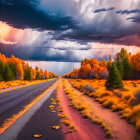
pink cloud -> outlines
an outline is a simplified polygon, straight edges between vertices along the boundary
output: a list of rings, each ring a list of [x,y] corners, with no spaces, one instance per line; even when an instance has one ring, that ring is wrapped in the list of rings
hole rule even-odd
[[[22,45],[29,44],[36,40],[37,36],[41,33],[37,31],[35,31],[34,30],[27,28],[29,29],[18,29],[13,27],[9,25],[4,22],[0,21],[0,43],[5,44],[15,44]]]
[[[7,45],[13,45],[18,43],[16,42],[8,41],[4,40],[0,40],[0,43]]]

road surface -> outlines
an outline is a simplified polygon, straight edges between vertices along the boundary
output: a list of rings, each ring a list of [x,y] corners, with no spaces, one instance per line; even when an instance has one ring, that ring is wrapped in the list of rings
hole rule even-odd
[[[38,103],[35,108],[38,108],[37,111],[31,111],[34,112],[31,116],[28,112],[28,115],[26,115],[26,113],[11,126],[16,128],[16,127],[21,129],[20,132],[18,128],[18,132],[16,138],[13,139],[18,140],[28,140],[34,139],[32,136],[37,133],[39,133],[43,135],[42,139],[41,137],[42,140],[55,138],[59,140],[59,139],[62,140],[63,138],[62,134],[61,133],[61,129],[57,131],[56,131],[48,127],[55,124],[59,125],[59,120],[57,117],[57,111],[56,113],[52,113],[49,111],[50,99],[52,97],[54,97],[54,88],[46,97],[42,97],[44,98],[42,103]],[[25,87],[8,91],[6,92],[0,93],[0,125],[8,118],[12,117],[12,115],[17,113],[21,110],[28,104],[36,97],[43,93],[44,91],[54,83],[58,80],[56,79],[49,81],[40,83]],[[5,134],[1,134],[0,139],[1,140],[6,140],[7,138],[3,136],[1,136]],[[19,124],[22,124],[22,129],[20,128]],[[11,130],[3,133],[7,133],[6,135],[9,133],[7,132],[11,132]],[[15,130],[13,128],[14,132],[15,134]],[[30,116],[32,117],[28,117],[29,116]]]

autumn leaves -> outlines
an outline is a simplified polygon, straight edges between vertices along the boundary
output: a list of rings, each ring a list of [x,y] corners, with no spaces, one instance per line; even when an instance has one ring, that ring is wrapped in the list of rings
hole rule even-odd
[[[40,80],[54,78],[59,77],[55,74],[50,72],[47,72],[47,70],[42,71],[44,70],[37,68],[39,67],[33,68],[27,63],[23,60],[18,58],[15,58],[13,55],[9,58],[8,58],[4,55],[0,54],[0,81],[4,81],[21,80],[29,80],[27,81],[36,80]]]

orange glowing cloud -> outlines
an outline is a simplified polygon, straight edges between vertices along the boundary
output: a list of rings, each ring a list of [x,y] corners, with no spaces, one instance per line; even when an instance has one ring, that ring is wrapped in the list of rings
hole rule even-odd
[[[0,43],[5,44],[16,44],[18,40],[16,40],[14,36],[18,34],[17,33],[21,32],[21,30],[19,29],[14,28],[5,23],[0,21]]]
[[[34,31],[31,29],[18,29],[11,26],[4,22],[0,21],[0,43],[5,44],[10,44],[8,45],[12,44],[10,45],[14,44],[23,45],[26,43],[26,44],[31,43],[33,42],[31,41],[34,41],[40,33],[41,32],[35,31]]]
[[[0,40],[0,43],[10,45],[17,44],[17,42],[8,41],[4,40]]]
[[[0,40],[5,40],[5,39],[9,33],[10,31],[10,26],[5,23],[0,21]]]

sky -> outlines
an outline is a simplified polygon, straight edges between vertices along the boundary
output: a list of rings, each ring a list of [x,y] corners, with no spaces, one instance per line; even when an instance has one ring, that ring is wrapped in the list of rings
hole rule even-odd
[[[140,0],[0,0],[0,52],[8,56],[12,54],[19,58],[24,59],[29,62],[32,66],[37,65],[41,68],[45,69],[46,68],[60,75],[69,72],[74,68],[80,67],[80,61],[85,58],[96,58],[100,60],[107,59],[110,54],[113,56],[122,48],[126,49],[133,54],[140,51]]]

